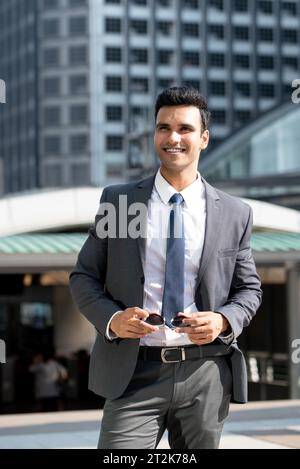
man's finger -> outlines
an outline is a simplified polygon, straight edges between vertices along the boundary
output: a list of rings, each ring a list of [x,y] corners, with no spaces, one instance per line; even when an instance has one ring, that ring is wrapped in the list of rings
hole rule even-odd
[[[133,307],[135,308],[129,308],[130,311],[128,311],[129,315],[128,319],[131,318],[146,319],[149,315],[149,313],[145,310],[138,307]]]
[[[152,326],[147,324],[140,320],[136,320],[136,322],[131,321],[129,325],[129,322],[128,325],[130,328],[130,329],[140,333],[144,333],[147,334],[151,332],[155,332],[158,330],[157,326]]]
[[[130,332],[126,333],[126,338],[140,339],[145,337],[145,334],[138,334],[134,332]]]
[[[139,330],[144,330],[147,332],[153,332],[158,330],[158,326],[154,326],[147,323],[143,320],[137,319],[138,318],[133,318],[130,320],[130,324],[135,325],[141,329]]]
[[[199,326],[204,326],[208,324],[208,320],[204,318],[200,318],[196,317],[198,318],[191,318],[183,319],[183,323],[194,327]]]

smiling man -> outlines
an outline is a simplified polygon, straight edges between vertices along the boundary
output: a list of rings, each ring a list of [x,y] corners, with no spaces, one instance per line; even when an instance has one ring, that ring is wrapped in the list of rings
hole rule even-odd
[[[128,206],[138,203],[147,205],[146,236],[136,238],[97,238],[98,215],[70,278],[71,292],[81,311],[96,328],[97,336],[91,357],[89,388],[106,399],[99,441],[100,449],[156,448],[165,429],[168,429],[170,448],[175,449],[218,448],[223,425],[228,413],[230,401],[244,403],[247,399],[247,380],[245,362],[237,344],[237,338],[255,314],[261,300],[260,280],[257,275],[250,247],[252,220],[251,208],[239,200],[213,188],[203,179],[198,171],[199,154],[207,147],[209,140],[209,113],[205,100],[196,90],[184,87],[172,87],[158,95],[155,110],[156,125],[154,139],[155,148],[160,161],[160,168],[154,176],[137,183],[108,187],[103,191],[100,204],[110,203],[119,211],[119,197],[126,195]],[[163,214],[160,218],[161,226],[156,223],[158,213]]]

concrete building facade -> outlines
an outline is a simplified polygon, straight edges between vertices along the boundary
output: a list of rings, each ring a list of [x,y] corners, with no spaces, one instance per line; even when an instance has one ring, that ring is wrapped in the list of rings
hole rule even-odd
[[[0,125],[1,132],[0,157],[4,162],[3,181],[3,193],[9,193],[42,187],[64,187],[90,184],[100,186],[125,180],[154,165],[156,160],[152,150],[153,104],[158,92],[169,85],[184,84],[197,88],[206,96],[212,113],[211,148],[262,113],[291,97],[293,80],[298,76],[300,54],[300,4],[299,0],[99,0],[2,0],[0,7],[0,41],[2,53],[0,59],[0,77],[7,82],[7,104],[1,108]]]

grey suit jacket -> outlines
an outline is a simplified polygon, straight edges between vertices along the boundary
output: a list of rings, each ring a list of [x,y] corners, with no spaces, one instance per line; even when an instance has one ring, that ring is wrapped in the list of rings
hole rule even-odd
[[[89,388],[96,393],[108,399],[114,399],[120,397],[128,385],[136,366],[139,344],[139,339],[118,339],[111,342],[106,339],[106,327],[113,314],[120,309],[137,306],[143,308],[143,295],[144,275],[142,262],[145,246],[145,238],[132,238],[110,237],[102,239],[97,236],[96,225],[100,216],[95,218],[95,224],[89,231],[89,236],[79,254],[77,263],[70,276],[71,293],[81,312],[96,327],[97,335],[90,359]],[[247,375],[244,357],[238,347],[236,339],[254,316],[261,302],[260,280],[257,274],[250,247],[250,238],[252,226],[252,211],[250,207],[238,199],[215,189],[204,180],[206,192],[207,214],[204,246],[198,274],[195,302],[199,311],[219,311],[228,319],[233,332],[232,353],[230,358],[233,377],[233,402],[247,402]],[[139,202],[146,204],[151,196],[154,180],[153,176],[140,182],[108,187],[102,192],[101,203],[108,202],[113,204],[116,208],[118,218],[119,195],[126,195],[128,204]]]

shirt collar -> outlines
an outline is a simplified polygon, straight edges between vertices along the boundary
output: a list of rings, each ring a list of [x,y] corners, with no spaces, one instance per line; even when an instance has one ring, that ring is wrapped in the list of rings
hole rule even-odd
[[[184,199],[185,204],[188,209],[193,203],[194,205],[196,199],[203,196],[204,192],[204,185],[201,179],[201,176],[199,172],[197,172],[197,179],[191,184],[180,192]],[[156,175],[154,185],[157,192],[159,196],[163,203],[167,205],[171,197],[177,192],[172,185],[167,182],[161,174],[160,169],[159,169]]]

